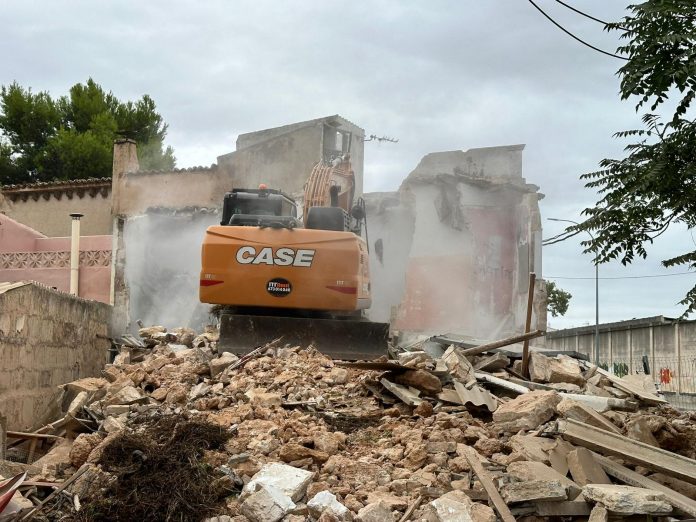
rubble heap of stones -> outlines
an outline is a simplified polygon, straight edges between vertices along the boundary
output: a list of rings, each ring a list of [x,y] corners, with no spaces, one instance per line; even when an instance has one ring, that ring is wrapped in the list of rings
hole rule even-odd
[[[532,352],[529,381],[514,376],[521,368],[496,352],[467,358],[454,346],[436,360],[423,351],[402,352],[396,360],[353,364],[336,362],[310,347],[271,346],[248,360],[216,352],[216,334],[213,330],[198,336],[191,330],[154,327],[140,330],[146,350],[124,349],[98,378],[84,379],[64,385],[69,400],[68,415],[85,417],[85,412],[99,420],[97,431],[62,440],[47,455],[32,465],[35,481],[64,480],[79,469],[87,472],[74,483],[84,496],[103,494],[108,481],[100,467],[100,452],[115,436],[138,428],[138,419],[175,414],[204,419],[234,433],[223,451],[207,451],[205,461],[234,477],[241,491],[226,498],[220,520],[264,522],[334,521],[393,522],[406,520],[463,521],[526,520],[601,520],[637,514],[692,518],[696,486],[681,477],[635,465],[628,456],[601,457],[602,447],[571,444],[558,427],[559,419],[616,436],[620,443],[638,441],[649,448],[664,448],[679,453],[688,474],[696,477],[696,415],[675,411],[638,378],[627,378],[625,387],[593,366],[586,368],[573,358]],[[635,487],[632,481],[607,472],[608,461],[662,489]],[[625,391],[642,387],[635,395]]]

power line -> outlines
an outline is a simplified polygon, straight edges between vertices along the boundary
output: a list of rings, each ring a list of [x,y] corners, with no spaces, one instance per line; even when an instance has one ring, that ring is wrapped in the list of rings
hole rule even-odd
[[[611,24],[610,23],[595,17],[576,8],[566,3],[561,0],[556,0],[556,2],[577,13],[583,16],[600,23],[606,26]],[[618,26],[617,27],[622,30],[628,31],[628,29]]]
[[[669,274],[646,275],[636,276],[627,276],[605,277],[600,277],[597,279],[604,280],[632,279],[655,278],[668,277],[686,275],[691,274],[696,276],[696,271],[691,271],[689,272],[685,272]],[[552,279],[575,280],[595,280],[595,277],[577,277],[555,276],[544,276],[544,279]]]
[[[532,0],[528,0],[540,13],[565,33],[570,36],[577,41],[590,48],[594,50],[603,54],[623,60],[628,61],[628,58],[605,51],[599,48],[594,46],[578,37],[566,29],[553,19]]]

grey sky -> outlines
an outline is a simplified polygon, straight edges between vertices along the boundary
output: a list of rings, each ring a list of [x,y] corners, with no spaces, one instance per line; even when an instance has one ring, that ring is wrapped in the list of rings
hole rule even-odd
[[[393,190],[427,152],[526,142],[524,176],[547,196],[542,202],[543,216],[578,219],[580,210],[597,199],[583,187],[577,175],[594,169],[601,158],[621,154],[622,144],[611,138],[613,132],[639,125],[631,103],[619,101],[616,71],[622,62],[585,48],[550,24],[525,0],[457,0],[348,2],[340,1],[148,1],[122,0],[118,2],[5,0],[0,7],[1,84],[17,80],[20,84],[60,95],[75,83],[91,77],[123,99],[151,94],[169,125],[168,143],[174,146],[179,166],[206,165],[233,148],[238,133],[338,113],[373,133],[399,137],[399,144],[366,144],[365,190]],[[688,275],[650,279],[602,280],[599,294],[602,321],[681,312],[676,303],[696,278]],[[659,266],[659,259],[695,247],[689,232],[675,231],[662,237],[647,260],[625,269],[618,264],[599,267],[603,277],[670,273]],[[544,274],[554,276],[593,277],[593,267],[575,240],[544,249]],[[603,33],[601,25],[583,18],[551,0],[537,0],[544,9],[573,32],[605,50],[614,51],[617,35]],[[558,280],[574,296],[566,318],[550,320],[554,328],[594,322],[594,280]],[[572,3],[600,18],[617,19],[629,0],[585,0]],[[561,225],[544,221],[546,237],[560,231]]]

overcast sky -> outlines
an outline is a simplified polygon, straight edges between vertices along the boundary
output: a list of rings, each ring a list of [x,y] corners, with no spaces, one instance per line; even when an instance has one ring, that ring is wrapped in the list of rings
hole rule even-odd
[[[346,2],[337,0],[295,1],[151,1],[121,0],[117,2],[3,0],[0,9],[0,84],[13,82],[61,96],[72,85],[91,77],[124,100],[150,93],[169,126],[168,143],[174,147],[179,167],[211,164],[218,155],[232,151],[237,134],[337,113],[365,128],[368,134],[397,136],[398,144],[366,144],[365,191],[394,190],[426,152],[525,143],[524,176],[547,196],[541,203],[542,216],[580,220],[580,211],[597,199],[577,178],[594,169],[600,159],[621,154],[622,144],[612,138],[613,132],[639,125],[632,103],[619,101],[616,71],[622,62],[586,48],[558,30],[525,0],[455,0]],[[634,279],[604,279],[600,281],[600,318],[602,322],[654,315],[680,315],[679,299],[696,281],[694,274],[669,277]],[[626,268],[618,264],[600,266],[600,277],[642,276],[684,272],[684,268],[668,271],[660,267],[660,259],[695,248],[691,234],[675,229],[651,248],[648,260]],[[593,278],[595,272],[589,256],[582,255],[578,240],[544,248],[544,276]],[[602,48],[613,52],[617,45],[616,35],[604,33],[600,24],[581,17],[552,0],[536,2],[570,31]],[[554,328],[594,323],[594,280],[558,279],[558,283],[574,295],[567,316],[549,321]],[[628,0],[566,0],[601,19],[619,19]],[[544,234],[548,237],[560,231],[562,225],[544,220]]]

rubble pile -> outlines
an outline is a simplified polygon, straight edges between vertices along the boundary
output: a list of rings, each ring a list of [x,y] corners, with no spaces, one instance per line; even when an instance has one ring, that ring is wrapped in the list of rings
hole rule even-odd
[[[39,431],[61,436],[46,455],[25,467],[32,485],[22,498],[33,505],[17,513],[39,520],[104,520],[315,521],[401,522],[603,520],[642,515],[682,520],[696,517],[696,414],[680,412],[668,406],[650,381],[639,376],[617,377],[580,359],[531,351],[528,379],[522,376],[520,358],[498,351],[476,354],[458,345],[448,346],[438,358],[414,345],[393,358],[367,362],[336,362],[310,347],[284,346],[281,339],[241,357],[217,353],[214,329],[199,335],[186,328],[168,332],[161,326],[140,329],[141,341],[131,338],[100,378],[83,379],[64,385],[65,416]],[[47,499],[47,493],[65,486],[72,493]]]

